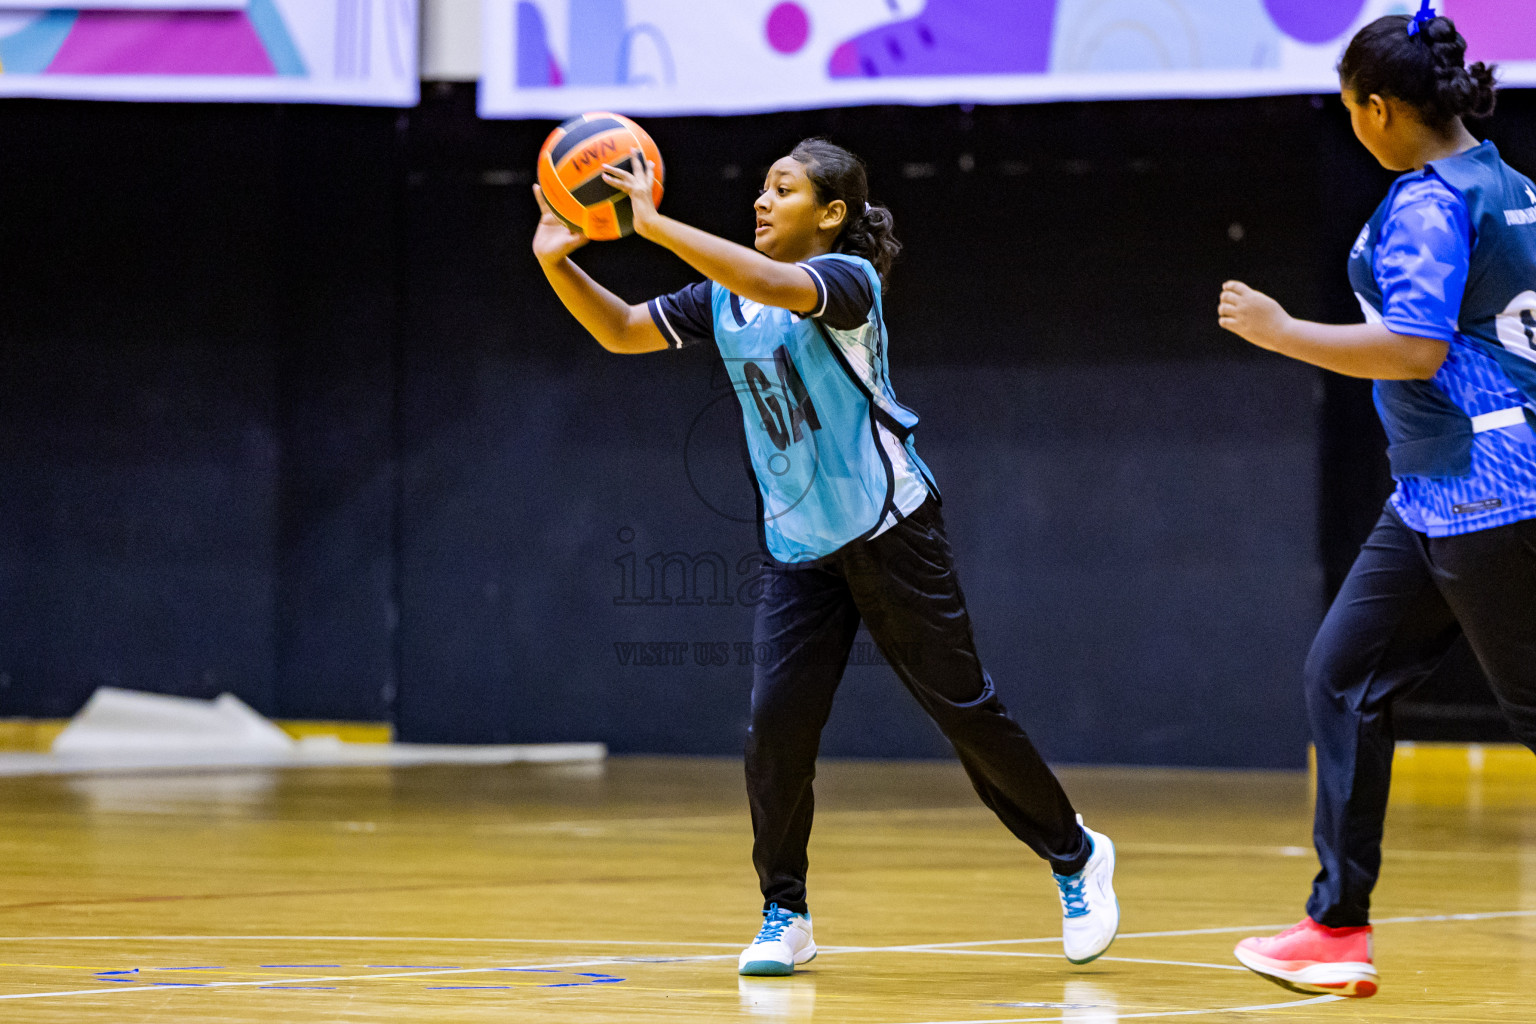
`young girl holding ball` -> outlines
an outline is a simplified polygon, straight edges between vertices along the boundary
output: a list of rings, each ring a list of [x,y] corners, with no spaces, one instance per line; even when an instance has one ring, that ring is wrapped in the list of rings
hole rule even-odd
[[[882,282],[897,251],[889,210],[870,203],[865,168],[850,152],[824,140],[811,138],[771,165],[756,203],[752,249],[660,215],[653,202],[653,170],[637,149],[624,169],[606,164],[604,181],[629,196],[634,232],[679,256],[707,279],[678,292],[632,306],[598,284],[570,259],[587,240],[553,214],[536,188],[543,213],[532,246],[550,284],[567,309],[610,352],[636,354],[711,342],[718,347],[739,398],[759,498],[761,539],[768,556],[753,638],[774,654],[754,669],[745,769],[754,834],[753,858],[764,899],[762,927],[738,960],[742,975],[787,975],[816,956],[806,892],[807,850],[813,811],[812,781],[819,740],[861,620],[903,683],[949,739],[982,800],[1017,837],[1051,865],[1064,909],[1064,952],[1073,963],[1086,963],[1105,952],[1118,930],[1119,911],[1112,887],[1114,847],[1107,837],[1084,828],[1056,778],[999,700],[978,658],[941,517],[937,489],[912,442],[917,415],[897,401],[889,380]]]

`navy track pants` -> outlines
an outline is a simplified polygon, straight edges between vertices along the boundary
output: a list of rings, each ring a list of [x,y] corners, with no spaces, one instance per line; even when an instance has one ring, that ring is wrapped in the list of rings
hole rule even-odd
[[[1394,745],[1392,705],[1430,675],[1456,639],[1464,633],[1516,738],[1536,751],[1536,519],[1457,536],[1433,539],[1408,528],[1389,506],[1364,545],[1315,638],[1305,669],[1306,704],[1317,757],[1317,797],[1313,837],[1321,865],[1306,909],[1311,918],[1333,928],[1368,924],[1370,895],[1378,877]]]

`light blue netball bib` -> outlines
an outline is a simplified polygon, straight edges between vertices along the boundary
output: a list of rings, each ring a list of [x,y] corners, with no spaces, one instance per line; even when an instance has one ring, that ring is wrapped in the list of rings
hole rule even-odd
[[[714,336],[742,410],[747,446],[756,480],[763,543],[770,556],[784,563],[808,562],[831,554],[848,543],[877,534],[936,491],[927,470],[917,456],[910,437],[919,417],[896,401],[889,382],[879,278],[871,264],[856,256],[836,255],[817,258],[850,261],[870,279],[874,300],[866,323],[853,330],[836,330],[814,319],[745,300],[714,284],[712,291]]]

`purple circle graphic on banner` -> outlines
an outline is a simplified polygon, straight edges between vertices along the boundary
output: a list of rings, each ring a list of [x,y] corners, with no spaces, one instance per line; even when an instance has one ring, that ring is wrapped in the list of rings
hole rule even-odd
[[[788,55],[798,52],[808,41],[810,30],[809,17],[799,4],[790,2],[777,4],[769,14],[766,25],[766,34],[770,46],[779,53]]]
[[[1292,38],[1306,44],[1321,44],[1335,39],[1348,29],[1364,6],[1364,0],[1331,0],[1322,4],[1316,0],[1264,0],[1264,6],[1279,29]]]

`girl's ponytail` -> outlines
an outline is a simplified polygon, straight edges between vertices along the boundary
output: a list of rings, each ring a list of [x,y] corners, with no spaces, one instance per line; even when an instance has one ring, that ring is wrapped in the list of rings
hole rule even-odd
[[[884,282],[886,276],[902,247],[894,235],[894,219],[890,210],[882,205],[867,204],[862,212],[853,212],[846,222],[838,243],[838,251],[860,256],[870,261]]]
[[[1423,27],[1424,43],[1428,47],[1436,78],[1434,95],[1438,113],[1446,118],[1466,116],[1485,117],[1492,113],[1495,105],[1495,87],[1493,69],[1480,62],[1467,67],[1464,62],[1466,41],[1455,29],[1453,22],[1446,18],[1434,18]]]

